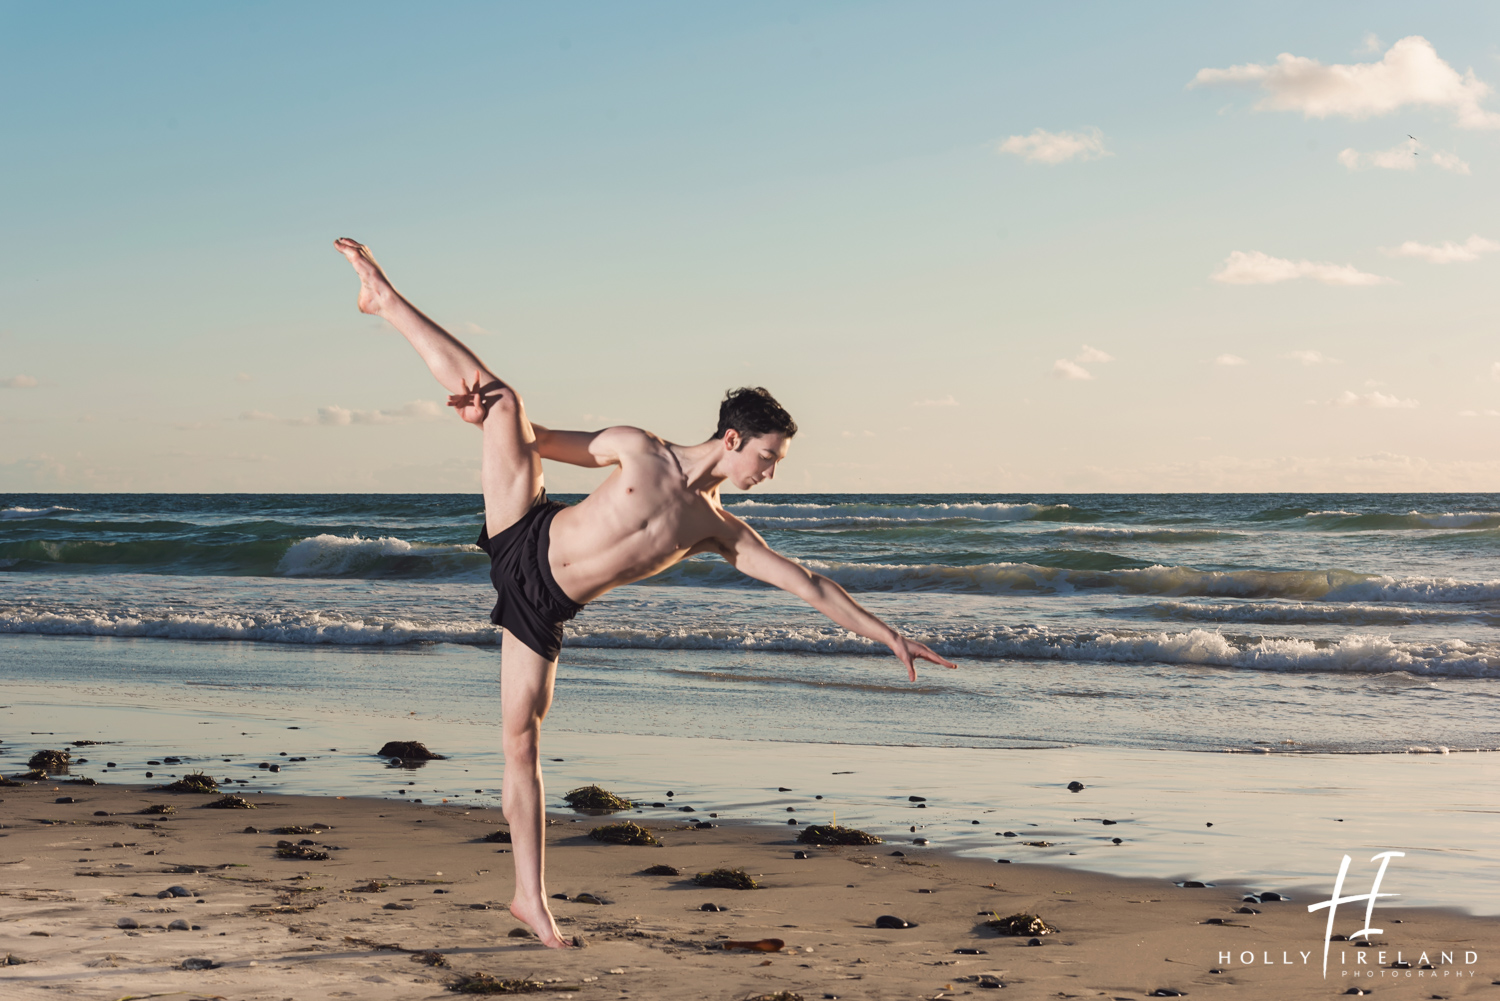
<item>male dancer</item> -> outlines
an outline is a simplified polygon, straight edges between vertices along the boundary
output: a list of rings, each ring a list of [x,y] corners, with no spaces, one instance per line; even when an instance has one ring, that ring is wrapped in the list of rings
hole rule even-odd
[[[564,622],[604,592],[655,574],[698,552],[717,553],[745,574],[798,596],[848,630],[887,645],[916,681],[915,659],[957,667],[922,644],[908,639],[857,604],[837,583],[773,552],[755,531],[720,505],[719,488],[726,480],[742,491],[771,478],[798,428],[765,389],[743,389],[727,394],[716,435],[698,445],[680,446],[633,426],[589,432],[551,430],[528,420],[521,398],[512,386],[496,377],[467,347],[421,312],[395,290],[367,248],[347,237],[334,243],[360,277],[359,310],[384,318],[406,337],[450,394],[449,405],[483,430],[481,477],[486,519],[478,543],[491,557],[491,578],[499,597],[490,619],[503,627],[501,685],[505,769],[501,802],[512,836],[516,883],[510,910],[550,947],[568,948],[549,911],[544,883],[544,804],[539,752],[540,725],[550,707]],[[548,501],[543,488],[542,458],[593,468],[617,467],[585,500],[571,507]]]

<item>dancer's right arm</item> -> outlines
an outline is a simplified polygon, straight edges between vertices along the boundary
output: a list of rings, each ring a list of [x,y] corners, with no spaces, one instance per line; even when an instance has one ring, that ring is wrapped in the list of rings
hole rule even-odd
[[[592,432],[555,430],[544,427],[533,422],[532,427],[536,435],[536,447],[542,458],[589,468],[600,468],[620,463],[622,454],[639,450],[647,443],[647,433],[637,428],[619,426]]]

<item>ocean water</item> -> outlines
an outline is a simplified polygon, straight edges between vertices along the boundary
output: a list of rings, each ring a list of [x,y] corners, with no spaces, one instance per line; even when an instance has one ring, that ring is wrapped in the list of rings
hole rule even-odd
[[[684,800],[742,821],[845,820],[893,838],[966,852],[1133,874],[1326,889],[1340,857],[1400,848],[1402,900],[1494,913],[1500,890],[1500,850],[1491,837],[1500,806],[1500,747],[1500,495],[734,496],[727,503],[781,551],[838,580],[877,614],[959,662],[956,672],[922,664],[914,685],[891,655],[708,555],[601,598],[569,624],[545,745],[550,792],[597,780],[652,803],[663,820]],[[477,495],[0,495],[0,772],[17,773],[32,750],[87,739],[111,744],[73,747],[84,776],[146,783],[170,754],[248,790],[377,796],[491,808],[499,805],[499,645],[485,558],[473,544],[482,515]],[[390,768],[372,752],[387,739],[420,739],[450,756],[416,773]]]
[[[744,577],[718,558],[704,555],[596,601],[568,626],[552,729],[863,744],[998,747],[1095,746],[1195,750],[1361,753],[1500,748],[1500,495],[1388,495],[732,496],[727,502],[777,549],[840,582],[876,613],[961,664],[957,672],[926,665],[913,685],[884,649],[846,632],[789,596]],[[473,544],[482,510],[474,495],[92,495],[0,495],[0,633],[147,640],[157,653],[50,669],[45,658],[4,657],[0,681],[106,682],[118,662],[135,684],[237,686],[361,710],[401,703],[456,716],[493,710],[499,631],[486,620],[492,601],[485,558]]]

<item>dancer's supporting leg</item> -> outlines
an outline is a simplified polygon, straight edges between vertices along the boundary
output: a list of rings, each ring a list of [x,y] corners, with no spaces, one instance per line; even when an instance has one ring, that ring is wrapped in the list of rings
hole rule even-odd
[[[542,487],[541,461],[535,450],[535,436],[515,389],[500,382],[466,346],[419,311],[394,289],[366,247],[343,238],[335,246],[353,265],[361,280],[359,310],[387,319],[410,341],[441,384],[455,395],[467,391],[465,379],[474,378],[476,387],[496,383],[500,387],[484,394],[489,409],[467,415],[483,422],[482,480],[487,528],[492,538],[515,522],[532,506]],[[544,796],[539,755],[540,727],[551,704],[556,666],[505,631],[502,644],[501,689],[505,764],[502,804],[511,829],[516,880],[510,911],[534,930],[544,944],[556,948],[567,947],[548,909],[544,878]]]

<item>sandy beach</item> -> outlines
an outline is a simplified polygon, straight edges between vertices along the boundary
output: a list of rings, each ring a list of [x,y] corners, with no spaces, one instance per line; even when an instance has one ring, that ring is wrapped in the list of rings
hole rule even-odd
[[[1122,878],[1043,865],[1001,865],[895,840],[867,847],[812,847],[796,843],[797,827],[684,814],[682,822],[645,821],[664,847],[606,846],[586,836],[608,818],[550,814],[549,866],[558,922],[586,947],[564,953],[542,949],[506,911],[512,868],[506,845],[482,840],[504,825],[499,810],[354,798],[250,795],[256,809],[205,809],[214,796],[153,791],[144,786],[66,784],[52,779],[0,788],[0,948],[15,964],[0,968],[5,998],[69,997],[106,999],[172,993],[197,999],[436,998],[467,976],[533,980],[545,996],[630,998],[933,998],[1006,988],[1009,998],[1186,996],[1324,998],[1359,988],[1396,998],[1483,997],[1498,993],[1500,920],[1438,909],[1380,906],[1369,947],[1331,942],[1326,980],[1322,971],[1326,911],[1307,912],[1311,899],[1244,901],[1270,886],[1183,887],[1166,880]],[[1019,913],[1038,915],[1058,931],[1037,938],[1000,936],[983,922]],[[756,890],[707,889],[692,883],[693,874],[719,867],[743,869],[762,885]],[[776,951],[725,950],[724,941],[782,940]],[[279,859],[278,841],[330,856],[325,859]],[[1344,905],[1338,927],[1354,930],[1363,906]],[[915,927],[877,928],[881,915],[897,916]],[[677,868],[680,876],[642,875],[656,864]],[[189,895],[162,897],[174,885]]]

